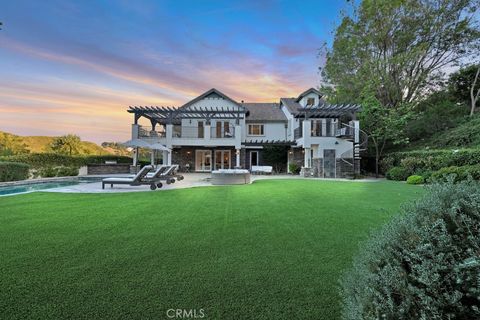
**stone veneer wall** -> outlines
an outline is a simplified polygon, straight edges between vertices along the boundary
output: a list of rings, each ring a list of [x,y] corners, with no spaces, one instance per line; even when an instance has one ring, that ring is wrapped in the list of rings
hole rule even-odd
[[[87,174],[90,175],[100,175],[109,174],[130,173],[130,164],[88,164],[87,167]]]

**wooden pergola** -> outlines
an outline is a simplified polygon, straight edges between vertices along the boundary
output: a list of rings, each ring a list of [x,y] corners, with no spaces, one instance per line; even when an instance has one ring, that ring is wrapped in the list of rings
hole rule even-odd
[[[361,106],[356,104],[338,104],[334,105],[328,104],[324,104],[316,106],[308,106],[297,109],[298,113],[297,112],[296,119],[301,117],[306,119],[311,118],[337,118],[343,116],[350,116],[354,120],[356,116],[356,112],[361,111]]]
[[[198,107],[180,108],[164,106],[159,107],[157,106],[130,106],[127,111],[134,114],[134,124],[138,124],[138,120],[143,117],[151,121],[152,127],[155,127],[156,124],[172,124],[183,119],[205,119],[207,124],[210,124],[210,120],[222,119],[220,120],[234,119],[238,125],[240,120],[245,118],[247,111],[244,107],[240,107],[237,109],[229,109],[222,107],[207,108],[205,107]]]

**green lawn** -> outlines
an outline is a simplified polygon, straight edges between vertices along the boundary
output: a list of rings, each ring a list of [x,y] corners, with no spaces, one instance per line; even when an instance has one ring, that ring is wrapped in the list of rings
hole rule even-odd
[[[167,319],[166,309],[204,309],[206,319],[335,319],[339,317],[338,279],[344,269],[348,267],[360,241],[366,239],[370,230],[379,226],[395,213],[403,202],[417,197],[424,191],[420,187],[390,182],[373,183],[317,181],[313,180],[264,180],[247,186],[213,187],[139,193],[94,195],[38,193],[0,198],[0,314],[2,319],[133,319]]]

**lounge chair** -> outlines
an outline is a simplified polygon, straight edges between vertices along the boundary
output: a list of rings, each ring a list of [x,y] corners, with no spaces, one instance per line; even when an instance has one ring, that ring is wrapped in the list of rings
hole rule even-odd
[[[102,180],[102,189],[104,189],[106,184],[110,184],[112,188],[116,184],[120,184],[133,186],[146,185],[150,185],[152,190],[156,190],[156,183],[151,179],[147,178],[147,174],[153,169],[153,166],[145,166],[133,177],[114,177],[106,178]]]

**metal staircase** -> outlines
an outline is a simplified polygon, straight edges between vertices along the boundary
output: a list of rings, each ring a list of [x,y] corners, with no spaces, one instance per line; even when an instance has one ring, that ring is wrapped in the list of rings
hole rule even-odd
[[[352,167],[354,175],[357,171],[356,164],[357,160],[361,160],[361,153],[367,149],[368,141],[368,135],[364,130],[359,129],[359,140],[357,143],[355,140],[355,127],[351,124],[343,123],[337,131],[336,137],[341,138],[354,143],[352,149],[346,151],[340,155],[340,160],[345,163]],[[346,159],[352,159],[349,155],[353,154],[353,162]]]

